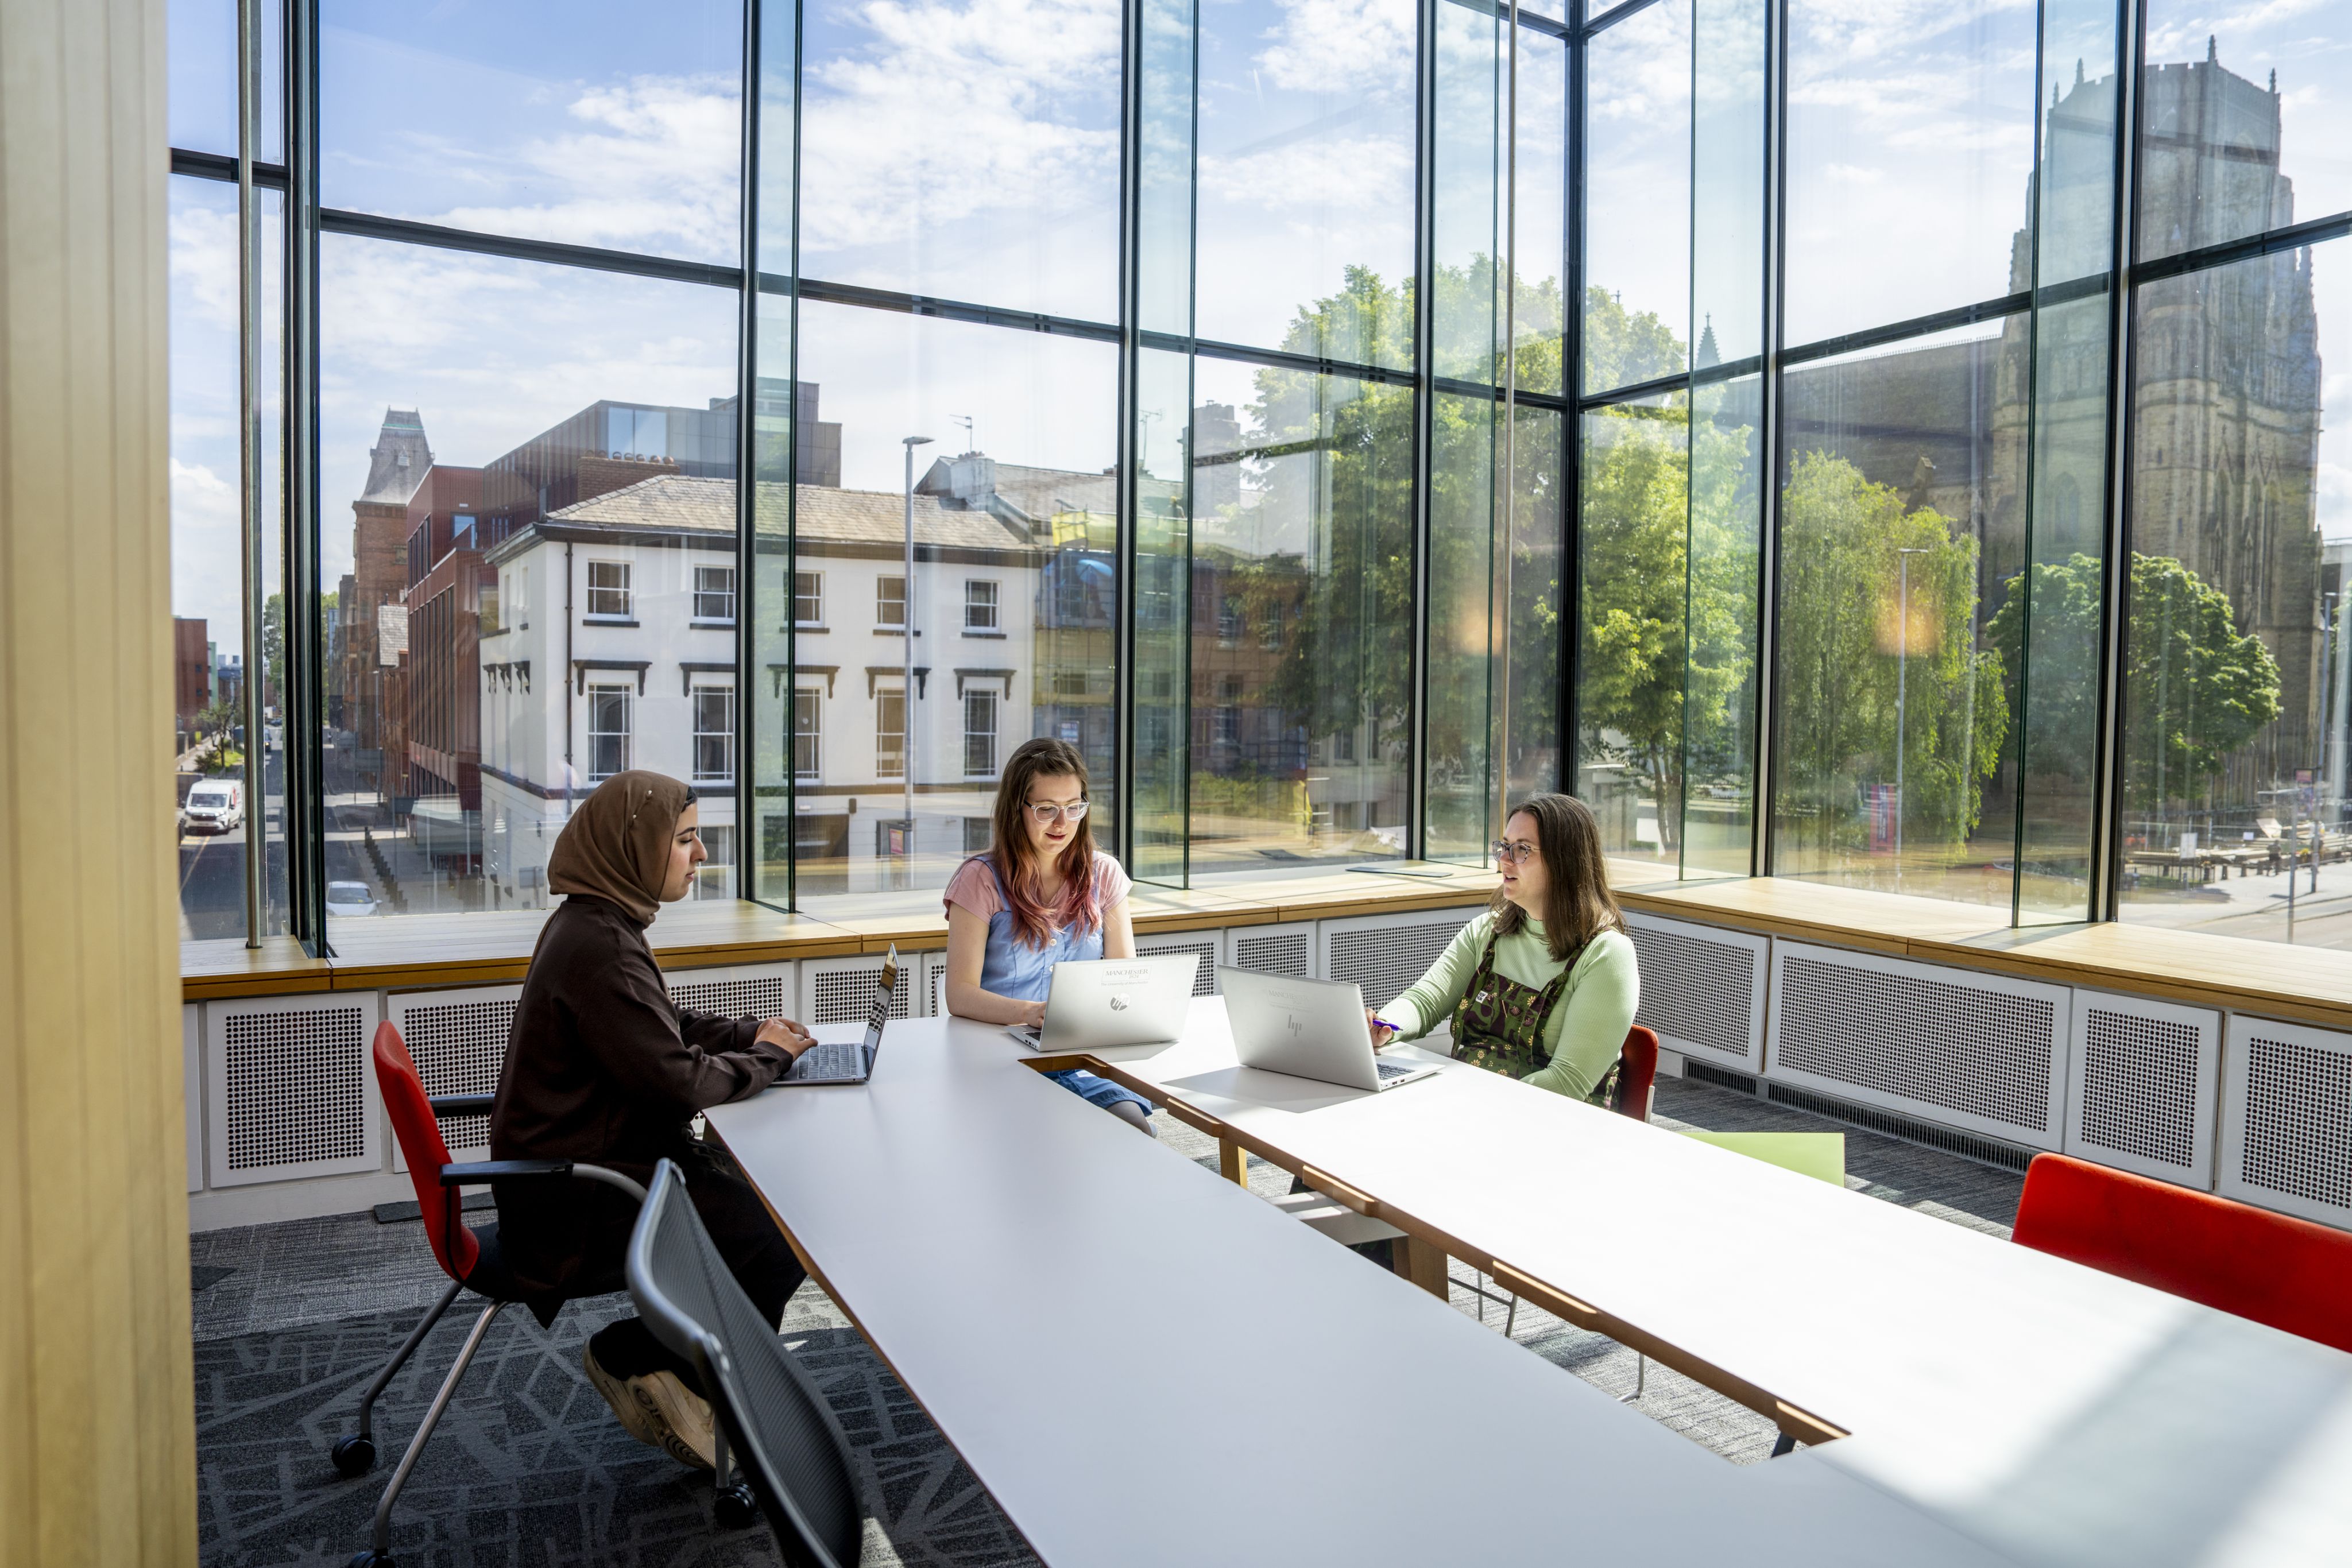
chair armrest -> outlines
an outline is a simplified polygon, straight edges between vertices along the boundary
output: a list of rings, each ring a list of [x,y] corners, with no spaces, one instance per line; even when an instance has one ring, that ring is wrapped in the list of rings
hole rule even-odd
[[[497,1160],[444,1165],[439,1170],[439,1181],[445,1186],[478,1184],[506,1178],[533,1176],[572,1176],[613,1186],[643,1203],[646,1193],[642,1186],[619,1173],[595,1165],[562,1160]]]
[[[436,1117],[460,1115],[487,1115],[492,1111],[496,1096],[491,1093],[453,1094],[429,1097],[429,1105]]]
[[[439,1177],[442,1186],[476,1185],[497,1179],[529,1176],[568,1176],[573,1172],[573,1162],[566,1160],[493,1160],[444,1165],[440,1169]]]

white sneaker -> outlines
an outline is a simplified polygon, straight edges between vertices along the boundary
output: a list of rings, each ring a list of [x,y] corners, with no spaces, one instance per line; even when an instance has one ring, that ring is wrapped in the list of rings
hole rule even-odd
[[[716,1451],[713,1414],[708,1402],[686,1388],[677,1375],[663,1370],[622,1380],[606,1371],[589,1350],[583,1348],[583,1367],[591,1382],[626,1430],[642,1443],[663,1449],[682,1464],[704,1470],[714,1470]]]

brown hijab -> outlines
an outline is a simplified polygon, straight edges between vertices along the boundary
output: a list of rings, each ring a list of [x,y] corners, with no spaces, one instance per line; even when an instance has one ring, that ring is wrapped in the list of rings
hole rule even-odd
[[[656,914],[667,871],[671,841],[692,792],[682,782],[652,771],[633,770],[613,775],[598,786],[564,825],[548,866],[551,891],[565,895],[586,894],[614,904],[642,925],[650,924]]]

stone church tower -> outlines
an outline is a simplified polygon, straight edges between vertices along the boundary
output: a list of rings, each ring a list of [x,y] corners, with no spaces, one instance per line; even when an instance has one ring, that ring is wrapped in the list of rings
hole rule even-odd
[[[2215,804],[2242,810],[2320,760],[2321,545],[2315,511],[2321,381],[2309,252],[2295,250],[2143,286],[2134,317],[2130,501],[2131,547],[2143,555],[2172,558],[2230,598],[2239,632],[2258,634],[2282,667],[2281,716],[2217,781]],[[2281,171],[2279,94],[2221,68],[2210,43],[2205,60],[2146,69],[2138,248],[2144,261],[2292,224],[2293,183]],[[2045,563],[2098,549],[2106,446],[2107,301],[2102,295],[2042,308],[2033,351],[2032,407],[2038,412],[2031,552]],[[2028,197],[2042,204],[2041,282],[2045,287],[2105,270],[2115,78],[2082,79],[2050,108],[2042,168]],[[1994,411],[1992,534],[2018,553],[2028,422],[2028,320],[2014,317],[2002,336]],[[2020,230],[2013,243],[2011,288],[2031,288],[2036,269],[2030,232]],[[2001,581],[2022,565],[2012,560],[1995,569]],[[1989,582],[1988,614],[2000,593]]]

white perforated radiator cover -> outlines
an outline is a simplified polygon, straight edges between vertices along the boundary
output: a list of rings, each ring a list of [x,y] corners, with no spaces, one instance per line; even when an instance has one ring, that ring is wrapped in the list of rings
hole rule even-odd
[[[1315,977],[1317,935],[1313,921],[1231,928],[1228,933],[1233,967],[1296,977]]]
[[[1773,944],[1765,1077],[2034,1148],[2061,1147],[2073,1018],[2071,988],[1777,940]]]
[[[1330,919],[1318,923],[1318,973],[1321,979],[1358,985],[1367,1007],[1380,1008],[1421,978],[1468,922],[1483,910],[1483,904],[1453,909]]]
[[[2224,1196],[2345,1228],[2352,1228],[2352,1035],[2233,1014],[2230,1019],[2224,1064],[2217,1190]]]
[[[387,1016],[402,1036],[427,1095],[495,1093],[522,988],[519,984],[503,986],[393,994],[387,1000]],[[489,1122],[487,1114],[437,1117],[442,1135],[453,1156],[460,1160],[487,1157]],[[393,1148],[394,1169],[406,1170],[406,1161],[395,1140]]]
[[[206,1173],[213,1188],[383,1170],[383,1115],[369,1049],[379,1017],[379,998],[374,992],[348,992],[209,1003],[205,1008],[203,1074],[205,1085]]]
[[[1200,961],[1192,992],[1195,996],[1217,995],[1216,967],[1226,961],[1222,931],[1213,929],[1179,933],[1155,937],[1139,937],[1135,945],[1139,956],[1193,956]]]
[[[2064,1151],[2074,1156],[2209,1191],[2213,1185],[2214,1139],[2221,1064],[2221,1015],[2215,1010],[2078,988],[2075,993]]]
[[[1664,1048],[1754,1074],[1762,1068],[1769,938],[1629,912],[1626,926],[1637,952],[1641,997],[1634,1021],[1655,1031]]]
[[[798,1020],[811,1025],[865,1021],[886,956],[880,953],[850,956],[803,960],[801,965],[801,1010]],[[932,987],[927,983],[925,954],[902,951],[889,1017],[932,1016],[928,1006]]]

